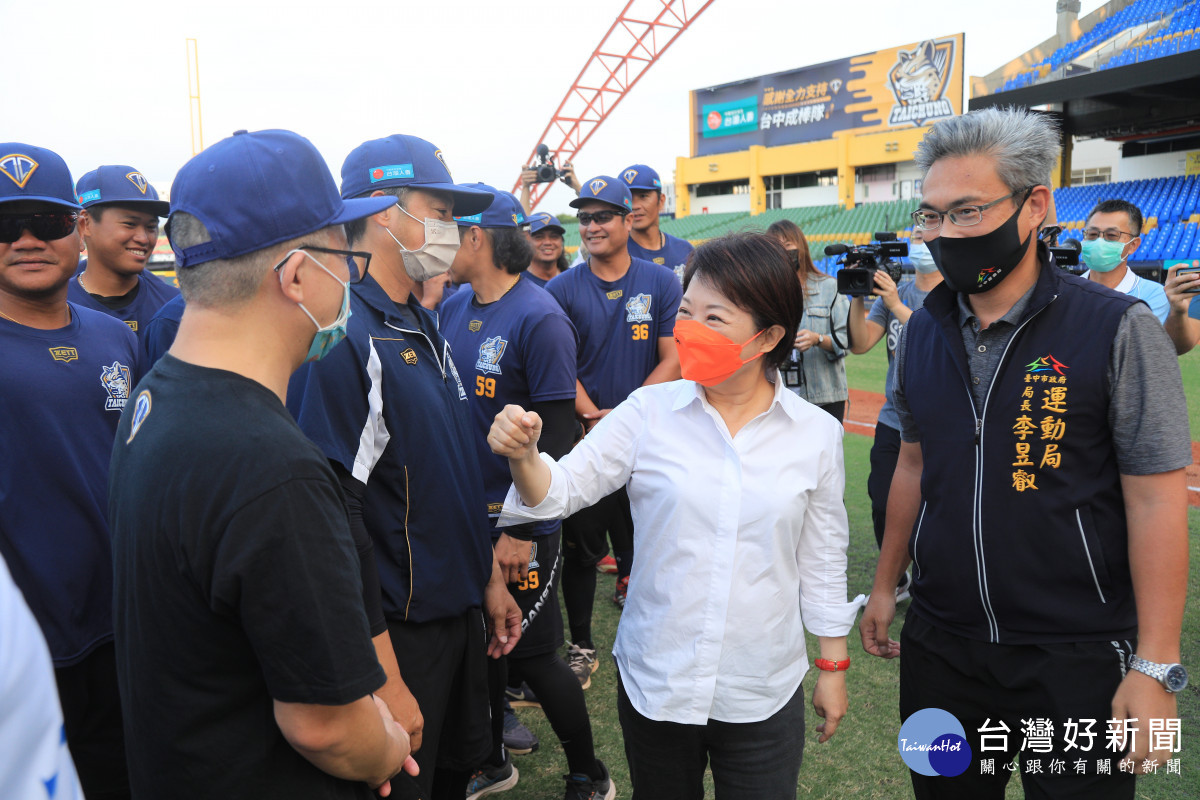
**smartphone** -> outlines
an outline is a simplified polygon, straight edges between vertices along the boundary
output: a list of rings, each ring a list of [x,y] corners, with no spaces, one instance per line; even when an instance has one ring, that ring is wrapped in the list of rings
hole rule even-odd
[[[1182,276],[1184,275],[1200,273],[1200,266],[1193,266],[1189,267],[1182,267],[1177,270],[1177,275]],[[1189,289],[1185,290],[1185,293],[1200,293],[1200,283],[1197,283]]]

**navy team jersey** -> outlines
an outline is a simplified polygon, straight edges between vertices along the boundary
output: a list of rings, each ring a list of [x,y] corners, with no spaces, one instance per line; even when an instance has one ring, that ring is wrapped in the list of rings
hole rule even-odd
[[[577,376],[591,400],[601,409],[612,409],[641,385],[658,364],[658,339],[672,336],[676,317],[682,298],[681,286],[670,269],[633,257],[629,269],[617,282],[600,281],[586,263],[574,267],[552,279],[545,288],[558,302],[576,328],[578,336]]]
[[[656,250],[649,250],[638,245],[631,236],[627,243],[628,251],[631,257],[649,261],[671,269],[682,283],[683,272],[688,259],[694,248],[688,241],[663,233],[663,247]]]
[[[351,289],[351,310],[346,339],[321,360],[306,365],[294,375],[288,389],[288,406],[306,435],[366,487],[363,515],[376,552],[385,618],[420,623],[457,616],[482,605],[484,587],[490,577],[493,558],[481,476],[467,394],[446,343],[438,331],[436,317],[410,296],[408,304],[395,304],[369,274]]]
[[[67,326],[49,331],[31,328],[0,318],[0,346],[10,375],[0,386],[0,527],[0,550],[42,629],[56,668],[76,664],[97,646],[112,640],[112,554],[107,517],[108,472],[114,437],[122,410],[141,375],[138,342],[129,327],[104,314],[68,303],[72,321]]]
[[[506,294],[491,304],[479,305],[471,288],[467,285],[444,305],[441,329],[452,349],[459,374],[465,379],[475,431],[475,443],[481,466],[488,513],[493,520],[498,516],[512,479],[507,459],[493,453],[485,439],[495,417],[507,404],[516,404],[528,409],[532,403],[576,398],[576,332],[554,298],[531,281],[520,279]],[[537,523],[529,532],[539,536],[554,531],[560,524],[559,520]],[[498,536],[501,531],[493,528],[493,535]]]
[[[126,323],[141,340],[146,326],[161,307],[180,294],[179,290],[147,269],[140,274],[137,295],[123,308],[109,308],[97,300],[83,288],[78,279],[78,275],[86,269],[86,260],[81,260],[80,268],[68,284],[68,301],[109,315]]]
[[[170,347],[178,331],[185,305],[181,293],[161,307],[139,334],[145,357],[145,366],[147,372]]]

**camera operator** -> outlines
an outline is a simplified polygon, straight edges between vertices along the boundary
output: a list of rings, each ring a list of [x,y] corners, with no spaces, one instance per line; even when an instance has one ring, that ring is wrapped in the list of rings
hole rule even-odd
[[[942,281],[931,254],[923,241],[923,231],[917,229],[912,232],[909,248],[909,259],[915,270],[914,280],[897,285],[885,269],[876,270],[873,275],[875,300],[869,312],[864,308],[864,297],[851,298],[849,326],[849,350],[856,355],[866,354],[886,335],[888,366],[885,382],[885,402],[879,413],[870,458],[870,470],[867,487],[872,506],[872,516],[876,541],[880,546],[883,538],[889,490],[900,450],[899,421],[893,403],[895,349],[901,330],[915,310],[921,308],[928,293]],[[906,572],[896,590],[897,603],[907,598],[910,578]]]
[[[1175,346],[1177,355],[1181,356],[1192,350],[1200,341],[1200,303],[1195,302],[1200,296],[1200,271],[1194,271],[1200,265],[1200,261],[1193,260],[1189,263],[1178,264],[1168,269],[1168,277],[1164,289],[1169,302],[1169,312],[1163,327]]]
[[[538,144],[537,156],[533,164],[522,166],[520,178],[521,182],[521,191],[520,202],[527,217],[532,212],[531,203],[532,187],[538,183],[552,183],[555,179],[560,180],[569,187],[578,195],[582,187],[570,162],[564,162],[561,167],[557,167],[545,144]]]
[[[800,326],[795,336],[793,349],[781,370],[788,389],[835,417],[839,422],[843,422],[848,394],[844,360],[847,351],[837,343],[845,338],[849,305],[846,295],[839,294],[835,280],[814,268],[806,238],[797,225],[787,219],[774,222],[767,230],[767,234],[777,239],[785,249],[795,268],[804,293],[804,306]]]

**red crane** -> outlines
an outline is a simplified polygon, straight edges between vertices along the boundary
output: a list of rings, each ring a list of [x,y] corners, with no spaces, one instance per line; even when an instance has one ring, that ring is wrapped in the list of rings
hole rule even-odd
[[[559,164],[572,161],[597,128],[612,112],[628,92],[669,47],[714,0],[630,0],[617,17],[567,92],[538,141],[547,145]],[[531,209],[535,208],[552,183],[539,183],[532,186]],[[536,150],[535,145],[526,163],[533,163]],[[512,192],[517,192],[521,186],[519,176]]]

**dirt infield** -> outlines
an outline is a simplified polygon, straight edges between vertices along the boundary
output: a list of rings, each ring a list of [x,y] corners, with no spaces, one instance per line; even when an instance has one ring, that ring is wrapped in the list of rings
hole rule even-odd
[[[847,432],[873,437],[875,424],[884,400],[883,394],[850,389],[850,397],[846,415],[845,426]],[[1189,493],[1189,505],[1200,508],[1200,442],[1192,442],[1193,463],[1186,470]]]

